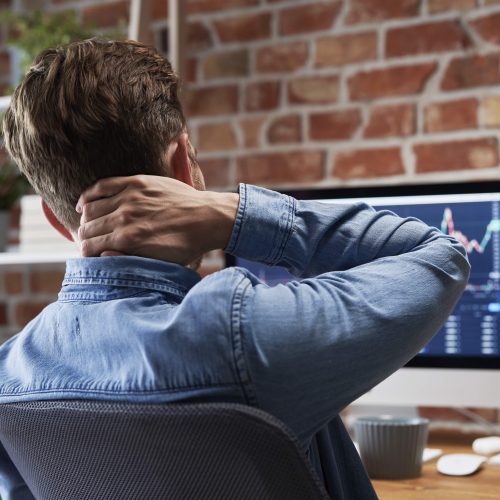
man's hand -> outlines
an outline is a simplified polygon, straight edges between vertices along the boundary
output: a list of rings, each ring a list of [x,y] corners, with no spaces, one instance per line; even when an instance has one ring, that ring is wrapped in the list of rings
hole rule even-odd
[[[194,262],[209,250],[225,248],[229,240],[233,227],[239,202],[239,194],[199,191],[184,183],[171,178],[156,176],[139,175],[102,179],[88,189],[80,196],[76,210],[82,213],[81,224],[78,233],[81,244],[82,255],[86,257],[119,254],[136,255],[174,262],[184,265]]]

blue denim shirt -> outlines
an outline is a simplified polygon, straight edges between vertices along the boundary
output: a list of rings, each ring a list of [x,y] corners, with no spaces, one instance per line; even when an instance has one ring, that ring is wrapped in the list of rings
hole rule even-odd
[[[0,346],[0,403],[47,399],[89,399],[168,403],[212,401],[238,402],[258,407],[280,418],[298,437],[333,497],[350,499],[376,497],[339,417],[340,410],[407,362],[429,341],[446,319],[463,290],[470,270],[465,251],[456,240],[414,219],[403,219],[389,212],[376,212],[365,204],[337,205],[298,200],[258,187],[241,185],[238,213],[227,251],[237,256],[287,268],[298,280],[270,287],[242,268],[228,268],[202,279],[193,270],[171,263],[136,257],[109,257],[69,260],[60,296],[16,336]],[[31,497],[0,444],[0,493],[3,499]]]

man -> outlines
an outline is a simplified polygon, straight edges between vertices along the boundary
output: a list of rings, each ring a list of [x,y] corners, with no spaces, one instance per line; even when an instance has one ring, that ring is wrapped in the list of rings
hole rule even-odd
[[[78,398],[142,402],[231,401],[256,406],[278,417],[297,435],[331,496],[337,499],[368,499],[376,496],[338,414],[341,409],[406,363],[425,345],[444,322],[464,289],[469,270],[465,251],[457,241],[413,219],[406,219],[359,204],[340,206],[300,201],[254,186],[240,185],[239,194],[207,192],[186,132],[185,121],[177,96],[177,80],[168,62],[151,50],[136,43],[89,40],[42,53],[14,94],[4,126],[7,148],[44,200],[45,215],[60,232],[78,243],[85,258],[70,260],[58,301],[45,309],[23,331],[0,348],[0,403],[47,399]],[[288,268],[298,280],[269,288],[244,269],[226,269],[202,280],[194,270],[203,252],[221,248],[240,257]],[[1,498],[15,498],[13,491],[23,491],[22,480],[4,452],[0,460]]]

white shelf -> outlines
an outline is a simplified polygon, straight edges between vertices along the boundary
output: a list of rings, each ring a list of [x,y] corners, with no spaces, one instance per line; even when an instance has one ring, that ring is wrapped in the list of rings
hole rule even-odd
[[[56,263],[64,263],[69,258],[75,258],[79,257],[78,253],[50,253],[46,254],[40,253],[2,252],[0,252],[0,266],[4,266],[20,264],[33,264]]]

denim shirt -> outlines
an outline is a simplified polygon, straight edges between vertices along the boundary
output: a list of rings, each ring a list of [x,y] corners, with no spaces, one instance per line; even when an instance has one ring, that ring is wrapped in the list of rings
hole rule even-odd
[[[413,218],[403,219],[387,211],[377,212],[365,204],[338,205],[299,200],[264,189],[244,184],[240,186],[240,204],[227,252],[247,259],[286,267],[298,280],[269,287],[245,269],[228,268],[202,279],[193,271],[177,264],[130,256],[70,259],[58,301],[48,306],[17,335],[0,346],[0,403],[56,399],[89,399],[157,403],[224,401],[256,406],[276,416],[296,434],[334,499],[376,498],[356,452],[338,416],[340,410],[406,363],[427,343],[444,322],[464,289],[469,270],[465,249],[455,240]],[[0,444],[0,494],[4,500],[32,497]]]

